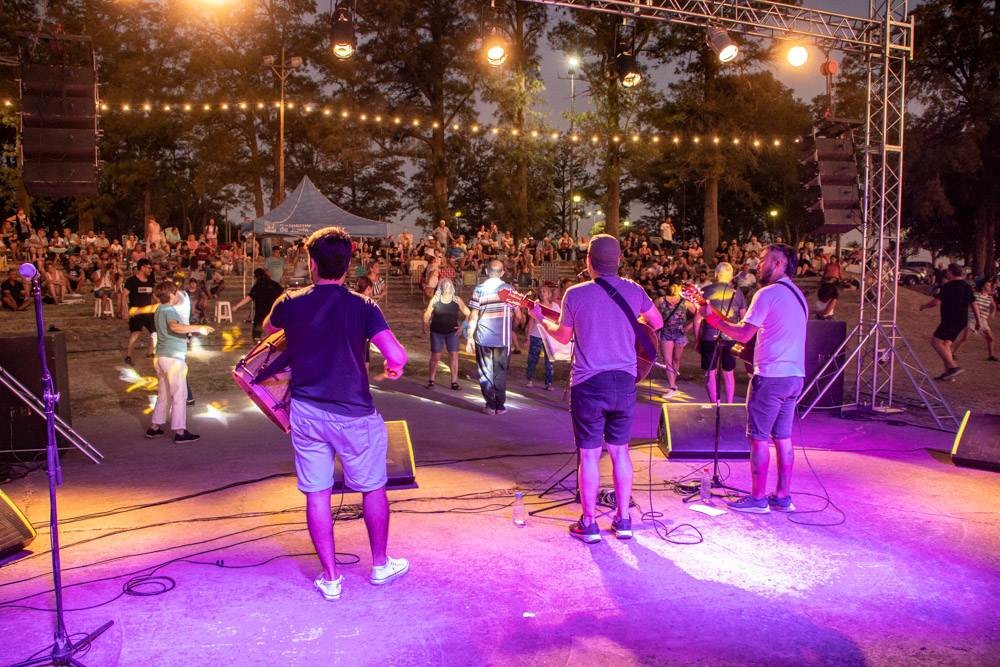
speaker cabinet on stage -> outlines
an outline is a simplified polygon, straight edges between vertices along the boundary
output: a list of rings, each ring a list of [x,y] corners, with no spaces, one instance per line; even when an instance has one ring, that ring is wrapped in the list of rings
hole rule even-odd
[[[32,542],[37,533],[22,512],[4,492],[0,489],[0,557],[22,549]]]
[[[828,361],[832,358],[847,337],[847,322],[832,320],[809,320],[807,326],[805,357],[805,368],[806,376],[804,386],[808,386]],[[838,410],[844,402],[844,381],[843,374],[839,374],[828,390],[821,395],[816,407],[834,408]],[[835,363],[829,367],[814,389],[800,399],[800,405],[810,405],[817,394],[845,363],[845,356],[842,350]]]
[[[677,404],[668,402],[663,404],[658,435],[659,446],[668,459],[711,459],[714,455],[716,415],[716,405],[712,403],[697,403]],[[720,405],[719,456],[724,459],[749,459],[749,445],[746,435],[746,403],[724,403]]]
[[[0,384],[0,463],[11,463],[31,461],[44,455],[47,442],[44,413],[39,413],[27,406],[4,386]],[[42,394],[41,369],[37,352],[37,337],[33,336],[0,337],[0,367],[16,379],[41,402]],[[46,333],[45,338],[47,362],[56,390],[60,395],[56,413],[69,424],[71,420],[69,380],[65,335],[62,331]],[[59,447],[70,446],[59,435]]]
[[[952,459],[956,465],[992,471],[1000,473],[1000,415],[992,414],[978,414],[974,415],[969,411],[966,411],[952,448]]]
[[[418,488],[415,479],[415,463],[409,431],[406,420],[386,421],[388,436],[387,465],[387,472],[388,476],[387,487],[400,489],[407,488]],[[350,491],[350,487],[345,486],[341,462],[339,456],[335,458],[334,481],[334,490],[339,491],[343,490]]]

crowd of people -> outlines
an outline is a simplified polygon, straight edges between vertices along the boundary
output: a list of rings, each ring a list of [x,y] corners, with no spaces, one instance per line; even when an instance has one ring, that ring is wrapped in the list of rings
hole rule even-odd
[[[177,227],[162,228],[154,216],[147,219],[141,236],[132,231],[114,239],[102,231],[77,232],[70,228],[52,229],[34,225],[21,208],[0,226],[0,254],[9,266],[26,260],[37,264],[45,303],[57,304],[77,300],[87,291],[103,303],[98,312],[129,320],[137,303],[147,301],[135,285],[141,259],[146,261],[152,284],[169,277],[189,299],[191,325],[209,321],[212,303],[232,274],[253,276],[248,294],[233,307],[235,312],[250,304],[247,322],[252,322],[254,339],[261,338],[264,318],[283,289],[309,283],[309,266],[304,241],[266,243],[260,267],[253,271],[250,258],[262,256],[258,238],[237,235],[235,241],[222,242],[218,225],[211,219],[199,233],[181,234]],[[442,318],[455,321],[456,333],[467,333],[463,310],[456,311],[462,289],[486,281],[490,262],[500,262],[504,279],[514,288],[557,307],[565,290],[581,278],[590,239],[585,235],[516,236],[496,223],[480,226],[473,234],[458,233],[442,220],[421,235],[407,229],[390,238],[353,240],[354,261],[347,283],[383,305],[390,289],[386,274],[407,275],[418,284],[426,306],[425,325],[435,337],[431,355],[457,354],[457,342],[441,338]],[[642,285],[664,318],[660,355],[667,368],[668,395],[674,394],[682,355],[692,337],[706,375],[706,391],[712,401],[716,396],[715,370],[723,375],[726,400],[732,400],[733,361],[725,339],[716,354],[718,333],[695,316],[695,308],[680,296],[681,285],[691,283],[701,288],[714,306],[738,319],[758,286],[758,271],[765,245],[758,238],[722,240],[710,257],[697,240],[677,241],[675,224],[667,217],[656,230],[630,226],[621,237],[622,275]],[[841,290],[859,288],[857,269],[861,250],[854,247],[838,255],[832,246],[807,241],[799,244],[794,278],[814,280],[809,289],[811,316],[819,320],[834,319]],[[958,331],[950,342],[954,354],[971,336],[984,338],[990,360],[995,358],[989,321],[997,307],[993,283],[980,282],[973,290],[977,297],[961,296],[967,302],[967,327],[948,326]],[[551,355],[530,318],[520,312],[513,323],[511,352],[528,354],[528,383],[533,383],[538,362],[544,363],[544,385],[552,387]],[[2,284],[2,308],[21,311],[30,305],[29,286],[11,269]],[[936,269],[937,291],[946,281],[944,268]],[[954,359],[942,355],[947,373],[957,366]],[[137,332],[132,331],[127,356],[130,360]],[[427,382],[436,381],[433,369]],[[152,329],[147,321],[137,326]]]

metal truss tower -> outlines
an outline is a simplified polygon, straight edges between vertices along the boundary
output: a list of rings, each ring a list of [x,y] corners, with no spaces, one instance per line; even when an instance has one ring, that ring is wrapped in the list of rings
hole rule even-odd
[[[861,306],[857,325],[827,365],[816,375],[826,383],[816,395],[821,396],[838,375],[853,365],[856,371],[854,405],[886,412],[895,411],[896,373],[902,370],[938,428],[958,428],[958,420],[897,325],[897,308],[906,105],[906,69],[914,48],[914,24],[908,10],[908,0],[869,0],[869,15],[861,17],[762,0],[527,0],[536,3],[621,16],[702,27],[716,26],[754,37],[791,40],[807,38],[821,48],[863,56],[868,67],[864,162],[864,207]],[[816,401],[804,408],[805,416],[815,407]],[[847,358],[841,366],[836,360]]]

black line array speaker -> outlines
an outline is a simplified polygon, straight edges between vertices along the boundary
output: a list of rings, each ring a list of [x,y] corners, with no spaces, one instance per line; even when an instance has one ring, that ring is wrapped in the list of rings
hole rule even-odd
[[[805,361],[806,378],[804,386],[808,386],[847,338],[847,323],[843,321],[829,320],[809,320],[807,326]],[[839,374],[828,390],[821,395],[816,407],[832,408],[836,410],[844,403],[844,381],[843,374]],[[842,350],[836,360],[827,370],[814,389],[800,398],[800,405],[809,405],[818,393],[845,363],[845,356]]]
[[[26,405],[6,387],[0,384],[0,463],[22,463],[42,458],[47,443],[44,413],[37,412]],[[19,382],[41,402],[42,396],[41,369],[37,351],[37,338],[33,336],[0,337],[0,367]],[[56,413],[68,424],[71,420],[69,381],[65,335],[62,331],[46,333],[45,340],[48,366],[60,398]],[[60,447],[69,447],[62,437],[58,435]]]
[[[98,148],[96,74],[93,51],[89,37],[66,35],[20,34],[21,38],[20,58],[21,120],[21,148],[20,155],[24,184],[29,194],[36,197],[72,197],[95,196],[98,190]]]
[[[712,403],[667,403],[663,404],[658,435],[659,447],[668,459],[711,459],[714,455],[714,444],[716,420],[716,405]],[[720,459],[749,459],[749,444],[746,434],[746,403],[724,403],[719,406]]]
[[[837,234],[846,232],[857,227],[862,223],[861,200],[858,184],[858,172],[852,126],[847,123],[825,122],[815,127],[805,142],[805,155],[801,161],[803,186],[807,193],[807,201],[813,202],[806,207],[807,215],[817,227],[818,233]]]
[[[969,411],[966,411],[952,448],[952,460],[956,465],[992,471],[1000,473],[1000,415],[992,414],[978,414],[974,415]]]
[[[386,421],[388,435],[387,468],[388,479],[387,487],[400,489],[405,488],[418,488],[415,479],[415,463],[410,435],[406,420]],[[345,486],[341,462],[338,455],[335,460],[334,479],[334,491],[352,490]]]
[[[22,549],[32,542],[36,535],[36,531],[21,511],[4,492],[0,489],[0,557]]]

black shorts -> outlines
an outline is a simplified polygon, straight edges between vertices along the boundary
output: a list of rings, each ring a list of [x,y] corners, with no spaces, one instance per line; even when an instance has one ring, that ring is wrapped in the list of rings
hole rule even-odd
[[[716,370],[720,364],[723,371],[728,372],[734,371],[736,366],[736,358],[732,351],[734,341],[700,340],[701,368],[705,371]],[[718,344],[719,350],[717,356],[715,351]]]
[[[947,323],[941,322],[933,333],[933,337],[942,340],[954,342],[966,327],[965,323],[958,325],[951,323]]]
[[[145,313],[129,317],[128,324],[130,332],[139,332],[144,328],[151,333],[155,333],[155,326],[154,315],[150,313]]]

